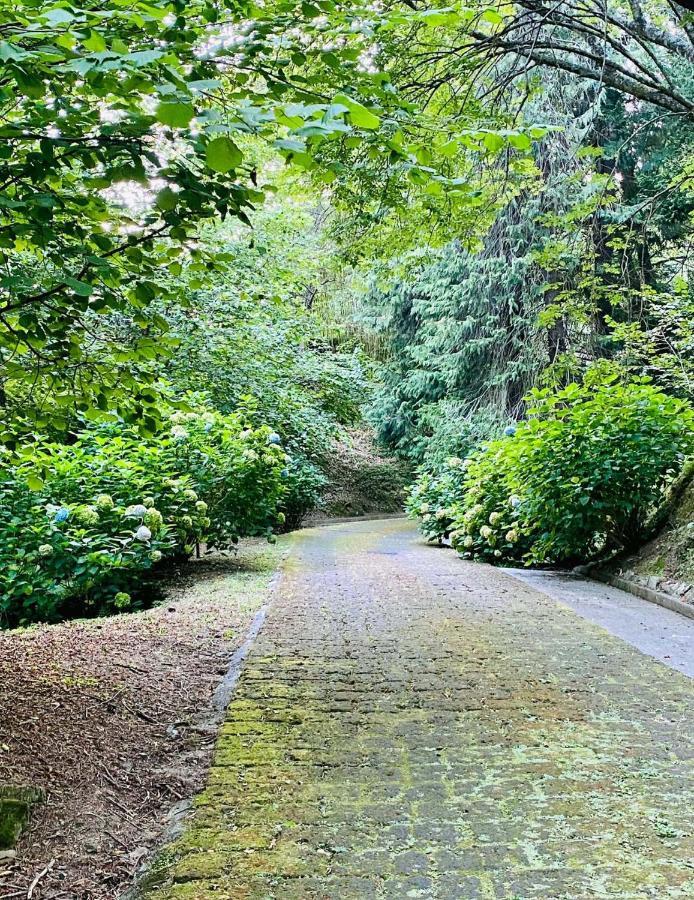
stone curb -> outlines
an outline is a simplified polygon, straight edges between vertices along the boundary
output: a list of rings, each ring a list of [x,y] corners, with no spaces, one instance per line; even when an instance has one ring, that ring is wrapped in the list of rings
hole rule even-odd
[[[664,592],[655,590],[590,566],[578,566],[573,570],[578,574],[608,584],[649,602],[656,604],[694,619],[694,605],[686,603]]]

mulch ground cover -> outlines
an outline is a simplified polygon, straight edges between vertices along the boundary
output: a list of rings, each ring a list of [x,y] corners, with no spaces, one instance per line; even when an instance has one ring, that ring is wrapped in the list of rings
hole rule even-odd
[[[0,858],[0,900],[23,897],[38,900],[117,898],[128,886],[188,800],[203,786],[217,730],[212,709],[212,694],[226,672],[230,656],[243,639],[253,615],[264,600],[280,552],[266,543],[251,542],[233,558],[210,558],[188,564],[166,582],[164,602],[147,611],[0,633],[0,784],[39,786],[46,792],[46,802],[34,809],[30,825],[12,854]]]

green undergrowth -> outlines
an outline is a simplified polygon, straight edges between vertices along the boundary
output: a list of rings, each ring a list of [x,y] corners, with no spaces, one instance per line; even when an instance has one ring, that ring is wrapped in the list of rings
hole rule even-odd
[[[405,486],[411,478],[411,468],[405,463],[391,456],[384,455],[375,445],[371,431],[365,428],[347,430],[340,440],[334,442],[325,462],[325,483],[322,496],[314,512],[327,517],[355,517],[372,514],[401,512],[404,508]]]
[[[665,507],[658,519],[658,528],[651,538],[635,553],[619,557],[611,564],[610,569],[632,571],[639,576],[661,578],[665,581],[689,585],[694,585],[694,463],[690,463],[672,499],[666,503]]]

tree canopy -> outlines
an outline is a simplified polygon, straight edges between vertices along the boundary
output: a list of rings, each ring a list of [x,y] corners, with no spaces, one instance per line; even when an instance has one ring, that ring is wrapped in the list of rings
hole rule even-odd
[[[693,105],[694,26],[691,13],[665,0],[583,0],[453,3],[436,0],[393,0],[384,4],[283,0],[158,0],[79,5],[66,0],[15,0],[0,9],[0,398],[5,455],[39,456],[44,442],[78,442],[85,428],[133,427],[140,436],[160,436],[174,409],[191,412],[201,404],[280,434],[309,495],[321,479],[328,445],[339,429],[357,421],[365,407],[383,444],[417,464],[438,466],[448,454],[466,452],[527,413],[529,389],[562,390],[606,364],[623,379],[649,377],[666,393],[688,402],[694,380],[690,243],[694,206]]]

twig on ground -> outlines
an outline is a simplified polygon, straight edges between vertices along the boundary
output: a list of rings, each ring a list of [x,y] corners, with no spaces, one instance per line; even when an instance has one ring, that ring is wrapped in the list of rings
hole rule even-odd
[[[127,669],[135,673],[147,675],[150,674],[147,670],[133,666],[129,664],[115,661],[111,660],[111,664],[119,667]]]
[[[123,786],[116,781],[105,766],[99,761],[99,767],[102,771],[102,773],[106,778],[109,783],[118,790],[122,790]]]
[[[122,703],[123,706],[127,711],[150,724],[157,725],[161,724],[151,717],[139,710],[131,707],[123,700]]]
[[[122,812],[125,817],[131,824],[135,824],[135,821],[132,816],[129,810],[118,801],[114,797],[108,793],[104,792],[106,799]]]
[[[51,870],[55,864],[56,860],[52,859],[47,866],[36,875],[31,884],[27,892],[27,900],[31,900],[34,894],[34,891],[40,882]]]

